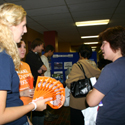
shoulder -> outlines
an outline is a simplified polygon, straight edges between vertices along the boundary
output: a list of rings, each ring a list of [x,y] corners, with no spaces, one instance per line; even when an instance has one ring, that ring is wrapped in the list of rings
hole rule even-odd
[[[95,61],[90,60],[86,60],[86,61],[96,68],[97,68],[97,66],[95,62]]]
[[[29,51],[27,55],[25,56],[28,57],[35,55],[35,54],[33,51]]]
[[[28,64],[25,62],[21,61],[21,70],[24,69],[28,70],[28,72],[32,72],[31,71],[29,64]]]
[[[115,61],[106,65],[103,70],[106,69],[104,70],[109,70],[107,69],[114,71],[112,70],[116,70],[116,69],[121,67],[122,60],[119,60],[119,59]],[[124,62],[125,64],[125,59]]]
[[[77,63],[79,63],[83,65],[89,65],[87,64],[91,65],[84,59],[81,59],[80,61],[79,59]],[[76,65],[77,65],[77,64],[76,63]]]
[[[7,58],[11,58],[10,54],[9,56],[5,51],[1,51],[3,52],[0,52],[0,57],[4,57],[6,59]]]
[[[25,69],[30,70],[30,67],[28,63],[21,61],[21,67]]]
[[[72,69],[75,68],[79,67],[78,66],[77,63],[75,63],[72,65]]]
[[[104,70],[109,71],[110,70],[113,74],[113,72],[116,73],[120,73],[121,74],[122,72],[124,75],[125,72],[124,68],[125,70],[125,57],[121,57],[123,58],[120,58],[113,62],[106,65],[103,70],[106,71]],[[124,73],[123,73],[123,72],[124,72]]]
[[[2,73],[9,74],[11,72],[11,73],[15,71],[15,66],[14,66],[13,59],[11,58],[11,56],[6,53],[6,52],[0,52],[0,70]],[[11,71],[13,71],[11,72]],[[5,72],[6,72],[6,73]]]
[[[46,56],[42,55],[41,58],[41,60],[45,63],[49,62],[48,61],[48,60]]]
[[[34,61],[34,58],[36,61],[37,57],[35,53],[31,51],[29,51],[29,52],[26,56],[26,62],[28,62],[28,63],[32,61]]]
[[[85,59],[77,61],[80,62],[83,67],[84,71],[86,72],[86,76],[91,77],[95,76],[96,77],[98,78],[101,72],[99,68],[96,68],[85,60]]]
[[[86,63],[85,59],[80,59],[82,60],[78,60],[78,62]]]
[[[77,74],[82,73],[82,71],[77,64],[78,63],[74,63],[71,69],[71,72],[69,73],[73,73]]]
[[[109,74],[111,79],[111,76],[116,76],[117,73],[117,75],[120,74],[120,70],[119,72],[120,66],[116,64],[113,62],[109,64],[108,64],[103,68],[101,72],[101,76],[106,76],[106,78]]]
[[[29,64],[25,62],[21,61],[21,64],[24,66],[29,67]]]
[[[41,57],[42,59],[46,59],[46,58],[43,54]]]
[[[95,62],[90,60],[83,59],[78,61],[78,62],[82,64],[82,65],[87,67],[88,68],[92,68],[97,69],[97,66]]]
[[[3,52],[0,52],[0,63],[4,62],[5,64],[9,63],[13,63],[13,61],[10,55],[8,55],[5,51],[1,51]]]
[[[73,64],[72,69],[76,69],[77,67],[77,70],[79,66],[77,64],[81,63],[79,64],[84,65],[84,60],[78,60],[77,62]]]

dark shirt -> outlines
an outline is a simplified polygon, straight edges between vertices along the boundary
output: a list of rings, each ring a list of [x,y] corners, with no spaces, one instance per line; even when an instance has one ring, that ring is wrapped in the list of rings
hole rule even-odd
[[[29,51],[29,52],[26,56],[26,61],[29,65],[31,69],[32,74],[34,78],[34,87],[35,87],[38,75],[39,76],[40,76],[42,75],[38,73],[38,71],[42,65],[44,65],[38,53],[32,52],[34,51]]]
[[[2,52],[0,52],[0,90],[4,90],[7,91],[6,106],[6,107],[10,107],[21,106],[23,105],[23,102],[20,100],[19,95],[19,78],[15,70],[14,64],[12,58],[4,51]],[[12,122],[5,124],[8,125],[22,125],[27,121],[27,117],[26,116],[22,116],[22,117]]]
[[[105,66],[97,82],[94,87],[99,91],[105,95],[105,96],[102,100],[103,106],[99,107],[99,109],[97,119],[97,125],[125,125],[125,57],[122,57],[111,63]]]

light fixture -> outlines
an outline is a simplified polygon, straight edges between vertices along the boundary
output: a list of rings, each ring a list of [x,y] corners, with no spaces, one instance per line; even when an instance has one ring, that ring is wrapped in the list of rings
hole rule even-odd
[[[103,20],[99,20],[85,21],[77,22],[74,24],[78,27],[83,26],[87,26],[100,25],[104,25],[108,24],[110,20],[109,19],[105,19]]]
[[[93,49],[98,48],[96,46],[92,46],[94,47],[90,47]]]
[[[92,49],[92,51],[95,51],[97,49]]]
[[[95,35],[93,36],[81,36],[82,39],[87,38],[97,38],[98,36],[99,35]]]
[[[98,44],[98,42],[84,42],[86,43],[82,43],[85,44]]]

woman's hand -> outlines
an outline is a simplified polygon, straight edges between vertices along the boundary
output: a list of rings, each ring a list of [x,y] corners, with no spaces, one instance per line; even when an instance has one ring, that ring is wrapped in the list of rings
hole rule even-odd
[[[34,89],[28,89],[24,90],[20,92],[20,96],[31,97],[32,98],[34,94]]]
[[[46,109],[46,104],[47,106],[46,102],[48,101],[51,101],[52,99],[53,98],[49,98],[43,99],[43,97],[41,97],[36,100],[33,101],[35,102],[37,106],[36,111],[44,111],[42,110]]]

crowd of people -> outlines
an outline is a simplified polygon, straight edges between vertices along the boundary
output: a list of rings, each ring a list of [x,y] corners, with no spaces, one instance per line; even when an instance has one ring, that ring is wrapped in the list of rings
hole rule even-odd
[[[27,31],[26,24],[26,11],[21,6],[10,3],[5,3],[0,6],[0,125],[6,124],[7,125],[43,125],[45,120],[51,121],[58,117],[50,107],[46,105],[46,102],[52,100],[52,98],[43,99],[42,97],[37,99],[38,100],[33,101],[34,90],[36,85],[37,77],[40,76],[46,76],[51,77],[51,75],[48,58],[52,56],[54,52],[54,46],[50,45],[45,46],[45,44],[41,39],[37,38],[31,43],[31,49],[26,56],[26,44],[22,37]],[[125,48],[125,28],[121,26],[115,26],[107,29],[99,34],[99,39],[102,43],[101,49],[104,57],[104,59],[112,61],[100,70],[94,61],[88,60],[92,54],[92,50],[90,46],[82,44],[79,48],[79,59],[77,63],[79,63],[83,66],[85,73],[88,78],[95,77],[98,79],[92,90],[88,93],[86,97],[74,98],[70,92],[70,101],[69,105],[70,109],[70,125],[84,125],[84,116],[81,111],[82,110],[87,108],[87,106],[93,107],[98,105],[102,100],[103,106],[99,107],[96,123],[96,125],[124,125],[125,123],[124,114],[125,116],[125,90],[124,92],[125,84]],[[72,82],[80,80],[85,78],[83,73],[76,63],[75,63],[65,82],[67,87],[70,89]],[[40,54],[45,48],[45,52],[41,57]],[[25,57],[25,62],[21,60]]]

